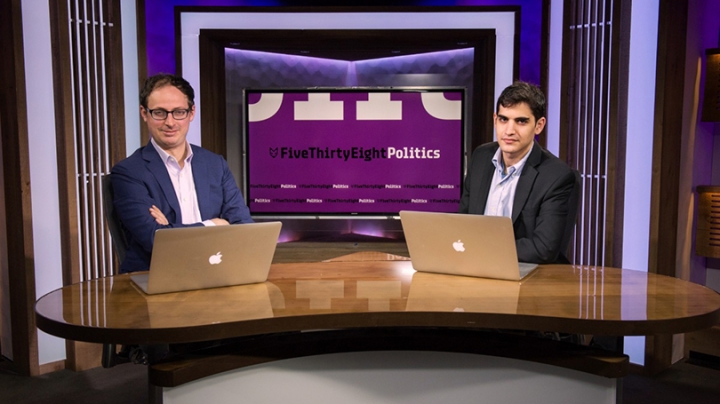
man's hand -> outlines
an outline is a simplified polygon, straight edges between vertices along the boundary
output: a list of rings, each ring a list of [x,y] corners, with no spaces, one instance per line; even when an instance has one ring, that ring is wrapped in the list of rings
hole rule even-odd
[[[160,225],[168,225],[169,223],[167,219],[163,213],[154,204],[149,210],[151,215],[156,221]],[[210,220],[217,226],[229,225],[229,222],[227,220],[220,218],[215,218]]]
[[[163,225],[168,225],[169,223],[167,219],[163,213],[155,205],[151,205],[153,206],[149,209],[151,216],[155,219],[158,224]]]

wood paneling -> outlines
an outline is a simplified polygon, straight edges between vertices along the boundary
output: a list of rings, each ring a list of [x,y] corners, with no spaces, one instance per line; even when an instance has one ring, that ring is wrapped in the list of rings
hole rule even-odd
[[[688,3],[669,0],[661,0],[659,12],[655,104],[655,120],[653,130],[653,169],[651,197],[649,261],[648,268],[650,272],[676,277],[676,259],[681,148],[684,90],[684,83],[685,71],[686,38],[688,9]],[[646,367],[649,373],[656,373],[672,365],[672,335],[663,335],[647,341],[646,348]]]
[[[35,375],[39,373],[37,335],[33,309],[35,298],[35,275],[30,184],[30,168],[28,144],[27,108],[21,0],[0,1],[0,86],[0,133],[2,137],[2,168],[4,184],[3,194],[5,205],[5,220],[7,228],[7,250],[8,278],[10,307],[1,308],[10,311],[12,347],[12,359],[15,367],[21,375]]]
[[[104,217],[101,180],[113,164],[125,157],[125,142],[122,69],[120,5],[119,0],[90,0],[74,2],[50,2],[55,99],[56,133],[60,211],[63,282],[67,284],[114,274],[116,266],[110,237]],[[100,350],[95,346],[67,341],[67,367],[77,370],[98,366],[100,359]]]
[[[624,134],[618,131],[622,126],[617,120],[622,116],[620,110],[625,104],[619,92],[620,75],[626,63],[618,57],[623,46],[621,33],[623,28],[621,21],[622,1],[606,2],[590,0],[565,1],[564,13],[562,94],[560,155],[582,175],[582,196],[574,241],[571,245],[570,257],[575,263],[590,265],[622,265],[613,261],[615,248],[622,245],[622,237],[618,238],[617,227],[622,225],[622,211],[617,211],[617,190],[623,188],[624,166],[618,162],[624,154]]]

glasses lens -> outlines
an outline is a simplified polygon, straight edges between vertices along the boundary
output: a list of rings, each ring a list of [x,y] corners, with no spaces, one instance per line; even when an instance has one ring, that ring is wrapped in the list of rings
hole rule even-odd
[[[163,120],[167,118],[168,113],[169,112],[162,109],[157,109],[153,110],[149,110],[149,113],[150,111],[152,117],[157,120]]]
[[[182,109],[172,110],[172,115],[174,119],[182,119],[186,118],[188,114],[188,110]]]

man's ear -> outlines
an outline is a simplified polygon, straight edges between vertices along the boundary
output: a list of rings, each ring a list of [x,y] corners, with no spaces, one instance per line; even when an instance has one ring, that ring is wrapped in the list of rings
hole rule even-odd
[[[541,133],[545,126],[546,122],[546,118],[544,116],[537,121],[535,128],[535,134],[537,135]]]
[[[141,116],[146,123],[147,121],[147,113],[146,109],[142,106],[140,106],[140,112]]]

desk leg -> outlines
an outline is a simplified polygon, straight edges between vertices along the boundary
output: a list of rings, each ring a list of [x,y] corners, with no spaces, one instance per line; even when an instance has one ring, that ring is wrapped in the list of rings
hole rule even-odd
[[[163,388],[156,386],[149,382],[150,378],[148,376],[148,404],[163,404]],[[150,368],[148,365],[148,371]]]

